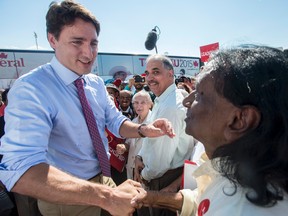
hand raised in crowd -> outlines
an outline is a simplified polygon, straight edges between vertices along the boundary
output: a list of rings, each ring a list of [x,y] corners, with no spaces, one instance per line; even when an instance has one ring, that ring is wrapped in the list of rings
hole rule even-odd
[[[130,88],[135,84],[135,82],[134,78],[130,78],[128,82],[129,89]]]
[[[116,149],[117,153],[119,154],[123,154],[128,150],[125,144],[117,144]]]

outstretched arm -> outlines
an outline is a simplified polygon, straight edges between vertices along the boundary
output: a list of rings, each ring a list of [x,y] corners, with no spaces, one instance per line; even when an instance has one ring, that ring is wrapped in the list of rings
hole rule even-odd
[[[142,193],[136,196],[136,197],[131,201],[139,204],[141,203],[145,206],[150,206],[156,208],[165,208],[174,211],[181,210],[183,202],[183,197],[181,193],[180,192],[174,193],[170,193],[155,191],[147,191],[146,193]]]
[[[131,205],[131,199],[143,190],[140,184],[131,180],[128,180],[116,188],[111,188],[105,185],[94,183],[74,177],[50,165],[42,163],[34,166],[27,170],[16,183],[11,191],[30,196],[50,202],[61,204],[74,205],[85,205],[98,206],[108,211],[113,215],[129,215],[135,210]]]
[[[182,179],[182,175],[180,176],[169,185],[166,187],[160,190],[162,192],[178,192],[181,186]]]
[[[140,208],[142,205],[147,206],[149,206],[157,208],[164,208],[169,209],[172,211],[178,211],[180,214],[180,216],[185,216],[196,215],[197,207],[197,202],[196,202],[198,194],[196,189],[193,191],[189,189],[183,189],[176,193],[172,193],[157,191],[148,191],[145,193],[139,193],[134,199],[133,197],[132,203],[136,208]]]
[[[166,135],[172,138],[175,136],[174,131],[170,122],[166,119],[162,118],[163,119],[158,119],[151,123],[147,125],[142,125],[134,123],[130,121],[124,121],[121,126],[120,129],[120,134],[122,137],[129,138],[139,138],[141,137],[140,133],[141,134],[146,137],[157,137],[161,136]]]

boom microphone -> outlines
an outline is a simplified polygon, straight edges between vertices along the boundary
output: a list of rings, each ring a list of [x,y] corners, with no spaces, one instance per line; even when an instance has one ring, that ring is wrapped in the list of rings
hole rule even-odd
[[[151,50],[154,49],[155,45],[156,46],[157,39],[158,41],[158,36],[156,30],[156,26],[153,30],[152,28],[152,31],[149,32],[147,38],[145,42],[145,47],[147,50]]]

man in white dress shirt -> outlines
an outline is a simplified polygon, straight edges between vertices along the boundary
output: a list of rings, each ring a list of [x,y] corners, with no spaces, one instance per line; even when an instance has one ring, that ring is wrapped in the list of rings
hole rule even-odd
[[[190,157],[193,147],[193,138],[185,133],[185,124],[184,119],[186,116],[186,109],[182,103],[184,96],[174,83],[174,74],[173,65],[170,59],[165,56],[156,54],[147,58],[146,71],[145,70],[147,83],[151,90],[156,96],[152,112],[150,117],[149,122],[157,118],[167,118],[173,125],[176,136],[171,140],[167,135],[157,139],[153,138],[146,138],[143,142],[142,147],[135,160],[135,176],[138,181],[146,185],[149,190],[160,190],[166,187],[176,179],[182,175],[184,160]],[[154,215],[175,215],[175,212],[167,210],[154,208],[156,209],[151,209]]]

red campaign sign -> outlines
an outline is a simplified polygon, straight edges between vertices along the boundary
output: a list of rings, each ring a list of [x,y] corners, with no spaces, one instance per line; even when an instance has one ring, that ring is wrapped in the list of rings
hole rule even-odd
[[[121,173],[124,170],[126,163],[128,155],[128,151],[123,154],[118,154],[116,148],[117,144],[121,144],[125,142],[125,140],[117,137],[112,134],[108,129],[105,129],[106,133],[107,133],[107,137],[109,144],[109,151],[111,155],[110,156],[110,162],[111,166],[112,166]]]
[[[210,45],[201,46],[200,49],[201,61],[203,62],[207,62],[209,58],[211,53],[214,51],[218,50],[219,48],[219,43],[217,42],[218,43],[208,44]]]

